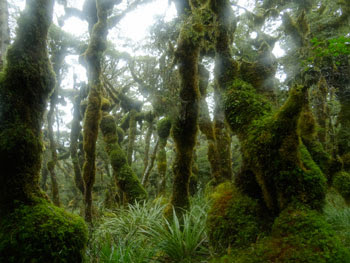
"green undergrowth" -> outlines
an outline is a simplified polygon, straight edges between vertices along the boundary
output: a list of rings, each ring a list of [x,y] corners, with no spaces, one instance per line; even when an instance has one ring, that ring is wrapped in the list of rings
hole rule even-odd
[[[192,198],[192,205],[191,210],[185,213],[182,218],[178,218],[175,213],[171,220],[166,220],[163,216],[163,211],[165,206],[162,200],[143,202],[138,202],[125,208],[112,211],[106,211],[97,228],[93,231],[86,257],[91,262],[149,263],[156,262],[175,262],[179,263],[200,262],[204,259],[208,259],[209,255],[205,225],[207,212],[207,203],[203,197]]]

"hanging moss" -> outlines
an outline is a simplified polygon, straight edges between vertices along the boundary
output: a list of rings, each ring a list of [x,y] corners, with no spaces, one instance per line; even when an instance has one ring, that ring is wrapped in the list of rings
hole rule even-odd
[[[208,213],[208,218],[207,225],[210,244],[214,250],[220,254],[227,252],[227,249],[240,249],[248,247],[257,240],[258,236],[261,236],[263,232],[267,227],[269,219],[265,214],[258,202],[258,201],[240,193],[231,183],[227,182],[217,186],[212,196],[213,202],[211,209]]]
[[[147,198],[147,194],[145,190],[127,162],[126,156],[118,143],[117,127],[114,118],[110,115],[105,112],[101,121],[100,126],[105,144],[105,148],[110,160],[114,173],[117,185],[124,193],[126,197],[128,202],[133,203],[133,202],[143,200]]]
[[[2,218],[0,224],[0,262],[83,262],[85,245],[87,241],[87,229],[83,220],[76,216],[67,213],[42,199],[38,199],[36,205],[20,205],[14,212],[7,216]]]

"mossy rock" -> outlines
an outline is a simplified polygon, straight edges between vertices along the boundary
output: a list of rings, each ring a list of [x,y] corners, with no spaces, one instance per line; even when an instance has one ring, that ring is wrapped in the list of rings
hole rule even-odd
[[[162,139],[166,139],[168,138],[170,134],[171,124],[171,120],[168,118],[164,118],[160,120],[159,120],[157,124],[157,128],[158,136]]]
[[[11,214],[1,219],[0,228],[0,262],[83,262],[85,246],[87,242],[87,228],[83,220],[77,216],[68,213],[43,199],[39,199],[36,205],[21,205]]]
[[[333,187],[342,195],[344,199],[348,202],[350,201],[350,173],[343,171],[342,171],[335,174],[333,180]]]
[[[263,220],[264,216],[261,207],[257,201],[238,192],[231,183],[226,182],[219,185],[216,189],[212,196],[213,200],[213,203],[209,212],[207,224],[210,243],[215,252],[221,253],[225,253],[229,247],[236,248],[242,248],[250,246],[262,233],[267,224],[267,217]]]
[[[252,247],[237,254],[233,258],[225,262],[246,263],[264,263],[268,262],[279,263],[295,262],[314,263],[346,263],[350,262],[350,253],[342,244],[331,227],[325,220],[322,215],[315,211],[304,207],[295,207],[291,206],[283,211],[275,221],[272,230],[271,236],[265,238],[259,241]]]

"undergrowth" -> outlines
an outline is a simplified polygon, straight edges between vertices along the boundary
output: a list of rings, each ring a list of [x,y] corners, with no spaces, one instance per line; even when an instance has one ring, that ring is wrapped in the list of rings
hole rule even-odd
[[[196,197],[192,199],[191,210],[185,213],[182,218],[178,218],[175,213],[172,219],[168,221],[163,216],[164,207],[161,200],[136,203],[125,208],[118,209],[114,211],[105,212],[98,227],[94,230],[91,236],[86,256],[88,262],[140,263],[175,262],[179,263],[200,262],[206,262],[209,257],[208,244],[206,232],[207,203],[203,197]]]

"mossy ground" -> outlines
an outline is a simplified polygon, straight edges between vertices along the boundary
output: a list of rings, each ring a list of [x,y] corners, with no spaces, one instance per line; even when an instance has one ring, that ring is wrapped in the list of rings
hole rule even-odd
[[[68,213],[43,199],[37,199],[37,203],[33,205],[19,205],[17,209],[12,213],[1,219],[0,226],[0,262],[83,262],[85,245],[87,241],[87,228],[83,220],[79,217]]]

